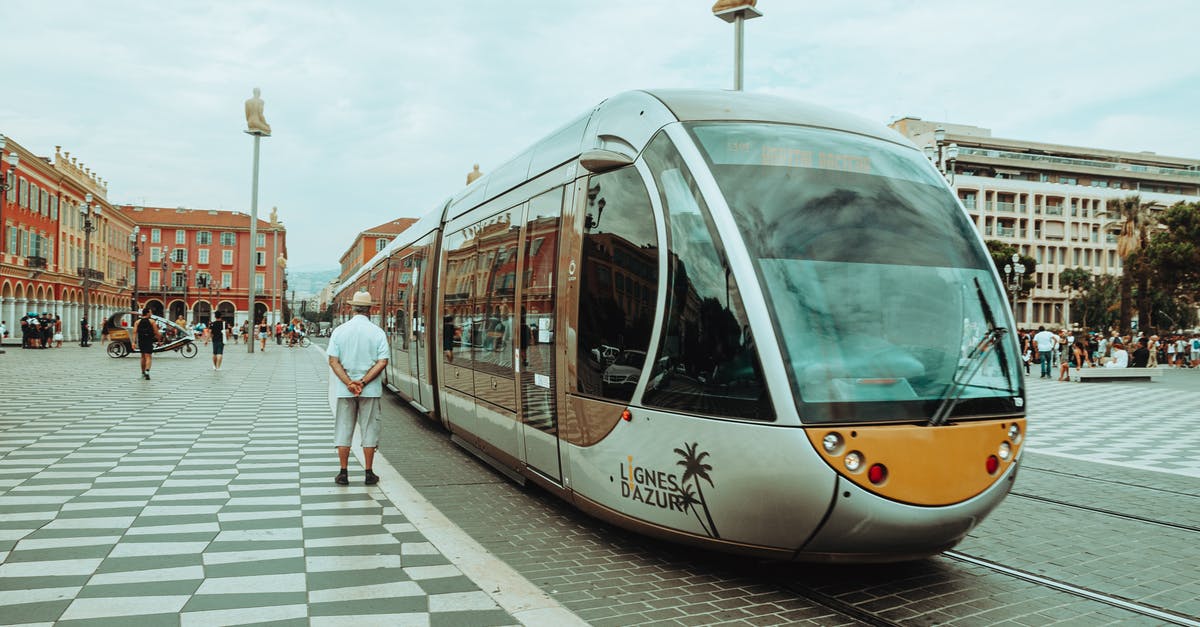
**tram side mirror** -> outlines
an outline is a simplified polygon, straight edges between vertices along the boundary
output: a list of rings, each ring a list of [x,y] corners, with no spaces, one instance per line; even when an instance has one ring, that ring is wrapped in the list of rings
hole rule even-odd
[[[591,173],[601,173],[628,165],[634,162],[634,158],[624,154],[610,150],[602,149],[592,149],[582,153],[580,157],[580,164]]]

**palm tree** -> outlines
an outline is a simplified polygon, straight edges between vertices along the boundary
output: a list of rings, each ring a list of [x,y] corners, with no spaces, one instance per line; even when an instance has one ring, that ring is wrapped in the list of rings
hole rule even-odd
[[[1117,252],[1122,261],[1123,269],[1121,277],[1120,292],[1119,328],[1123,334],[1130,330],[1132,302],[1131,294],[1134,279],[1138,281],[1138,303],[1139,317],[1144,326],[1150,322],[1149,277],[1142,265],[1138,253],[1148,245],[1149,232],[1156,222],[1152,209],[1156,203],[1142,203],[1139,195],[1132,195],[1119,200],[1109,201],[1106,208],[1101,215],[1111,219],[1103,227],[1104,232],[1118,226]]]
[[[676,462],[685,468],[681,482],[686,484],[690,480],[694,483],[700,503],[703,508],[708,523],[707,528],[713,538],[720,538],[716,528],[701,488],[700,479],[708,481],[711,487],[715,487],[709,473],[712,469],[711,465],[703,463],[703,459],[710,454],[706,452],[697,453],[698,443],[693,443],[689,445],[685,442],[684,449],[675,448],[674,451],[685,459]]]
[[[683,484],[677,488],[679,495],[679,502],[684,506],[685,510],[690,509],[696,517],[704,532],[708,535],[712,535],[704,521],[700,516],[698,509],[695,506],[701,502],[696,499],[692,486],[689,484]]]

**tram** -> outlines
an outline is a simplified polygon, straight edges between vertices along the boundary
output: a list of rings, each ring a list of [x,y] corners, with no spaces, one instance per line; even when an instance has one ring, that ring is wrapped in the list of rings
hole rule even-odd
[[[953,547],[1007,496],[1017,472],[1026,428],[1024,382],[1002,285],[980,237],[946,181],[911,143],[889,129],[848,115],[772,96],[722,91],[656,90],[627,92],[610,98],[431,210],[344,283],[333,301],[344,321],[353,292],[367,290],[377,305],[370,315],[390,336],[386,387],[450,432],[452,440],[517,481],[535,483],[594,516],[642,534],[715,550],[779,560],[873,562],[919,559]]]

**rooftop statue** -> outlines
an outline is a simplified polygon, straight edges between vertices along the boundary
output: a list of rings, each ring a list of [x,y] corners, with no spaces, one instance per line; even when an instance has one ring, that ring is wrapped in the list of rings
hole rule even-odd
[[[260,90],[257,86],[253,91],[253,97],[245,101],[245,113],[248,127],[247,132],[254,134],[258,134],[267,136],[271,136],[271,129],[269,125],[266,121],[263,114],[264,102],[260,96]]]
[[[479,164],[474,164],[473,171],[468,173],[466,181],[467,185],[471,184],[473,182],[477,179],[482,176]]]

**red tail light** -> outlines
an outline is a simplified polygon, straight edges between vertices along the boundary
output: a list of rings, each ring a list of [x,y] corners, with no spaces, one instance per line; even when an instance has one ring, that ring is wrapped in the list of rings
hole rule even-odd
[[[988,474],[995,474],[999,467],[999,459],[994,455],[992,455],[987,458],[985,466]]]
[[[868,478],[872,483],[877,485],[880,484],[886,480],[888,473],[885,466],[878,463],[871,466],[868,471]]]
[[[627,422],[632,420],[632,412],[628,409],[624,409],[620,417]]]

